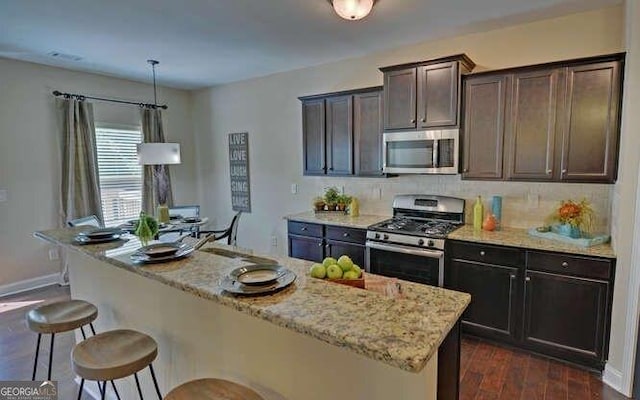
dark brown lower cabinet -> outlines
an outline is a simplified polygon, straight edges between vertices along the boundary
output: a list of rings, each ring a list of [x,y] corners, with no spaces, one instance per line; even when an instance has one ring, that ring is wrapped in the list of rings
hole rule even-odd
[[[320,262],[326,257],[332,257],[337,258],[343,255],[348,255],[354,263],[364,268],[366,247],[365,248],[366,234],[366,230],[350,228],[340,226],[324,225],[320,224],[288,221],[288,241],[289,249],[288,254],[290,257],[299,258],[311,261]]]
[[[609,282],[542,272],[528,271],[525,280],[525,319],[523,340],[532,349],[582,364],[591,365],[597,368],[602,368],[598,361],[604,360],[606,323],[608,318]]]
[[[310,237],[288,234],[289,256],[294,258],[298,258],[310,261],[316,261],[321,262],[324,257],[324,238]]]
[[[471,293],[472,299],[462,318],[462,327],[464,332],[502,342],[602,371],[608,355],[608,350],[615,260],[593,257],[448,240],[447,245],[445,271],[445,288]]]
[[[448,286],[452,289],[472,294],[472,301],[463,315],[463,323],[465,330],[471,333],[484,334],[494,338],[512,341],[516,336],[520,312],[518,307],[520,290],[518,278],[520,274],[518,268],[454,259],[448,264]]]

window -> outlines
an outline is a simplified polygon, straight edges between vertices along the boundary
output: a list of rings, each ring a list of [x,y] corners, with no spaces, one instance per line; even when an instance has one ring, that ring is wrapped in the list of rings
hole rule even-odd
[[[96,141],[103,217],[105,226],[115,226],[123,223],[128,220],[137,218],[141,210],[143,169],[138,163],[136,152],[136,145],[142,141],[140,129],[120,129],[101,127],[96,127]]]

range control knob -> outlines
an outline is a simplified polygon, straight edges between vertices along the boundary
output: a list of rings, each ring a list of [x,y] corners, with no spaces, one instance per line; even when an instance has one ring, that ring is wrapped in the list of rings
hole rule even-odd
[[[419,239],[418,241],[418,245],[420,245],[420,246],[424,245],[424,241],[423,239]]]
[[[380,239],[380,234],[379,233],[375,233],[375,239]]]
[[[435,244],[434,240],[429,240],[428,242],[428,246],[430,247],[434,247],[435,245]]]
[[[388,234],[384,234],[383,238],[384,240],[388,240],[389,239],[389,235]]]

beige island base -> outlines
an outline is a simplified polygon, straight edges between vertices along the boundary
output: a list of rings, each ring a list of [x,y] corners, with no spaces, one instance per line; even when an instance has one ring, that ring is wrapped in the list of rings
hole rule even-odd
[[[438,369],[442,370],[440,379],[457,381],[458,319],[470,301],[469,295],[443,289],[403,282],[403,298],[393,299],[374,292],[309,278],[305,275],[310,263],[297,259],[265,256],[294,271],[298,276],[293,285],[275,294],[257,297],[237,297],[222,291],[217,281],[233,268],[257,262],[245,251],[217,244],[193,253],[192,257],[161,264],[135,265],[128,256],[139,246],[135,238],[106,244],[78,246],[72,242],[77,228],[37,232],[35,236],[67,248],[72,298],[91,301],[100,309],[96,325],[98,331],[120,328],[135,329],[151,335],[159,344],[159,354],[154,364],[163,394],[185,381],[208,377],[228,379],[251,387],[266,399],[313,400],[341,399],[384,400],[392,399],[429,400],[454,398],[452,393],[442,392],[438,395]],[[116,381],[122,398],[136,398],[134,379]],[[143,391],[153,397],[153,390],[148,372],[142,372]],[[439,367],[439,354],[451,362]],[[452,346],[451,354],[443,352],[444,346]],[[84,385],[92,390],[95,385]]]

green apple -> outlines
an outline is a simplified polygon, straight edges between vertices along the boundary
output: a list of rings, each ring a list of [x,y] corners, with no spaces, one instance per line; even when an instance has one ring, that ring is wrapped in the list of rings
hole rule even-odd
[[[326,257],[323,261],[322,263],[327,269],[330,265],[338,263],[337,262],[337,260],[335,258],[331,257]]]
[[[315,278],[323,279],[326,277],[327,273],[326,267],[322,264],[318,263],[316,263],[311,266],[310,271],[310,275]]]
[[[352,271],[355,271],[357,274],[357,278],[360,278],[362,274],[362,270],[358,265],[354,264],[352,268]]]
[[[327,277],[330,279],[338,279],[342,278],[343,274],[343,272],[341,268],[337,264],[333,264],[328,267],[327,268]]]
[[[337,264],[339,265],[343,272],[346,272],[351,270],[353,266],[354,265],[352,260],[348,256],[344,255],[343,255],[337,260]]]
[[[354,270],[350,270],[346,272],[345,272],[343,276],[343,279],[357,279],[359,278],[359,274]]]

